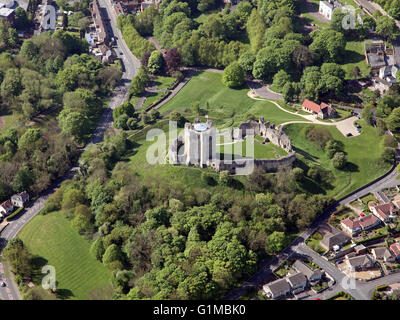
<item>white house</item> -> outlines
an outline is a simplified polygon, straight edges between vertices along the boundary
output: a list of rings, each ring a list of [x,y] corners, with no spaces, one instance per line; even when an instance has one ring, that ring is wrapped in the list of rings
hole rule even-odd
[[[14,205],[12,206],[20,207],[24,207],[25,205],[29,200],[29,194],[25,191],[20,193],[19,193],[12,196],[11,199],[11,203]]]
[[[6,216],[10,214],[11,214],[14,209],[14,207],[10,200],[5,200],[0,206],[0,215],[2,216]]]
[[[393,65],[389,65],[387,66],[381,67],[379,70],[379,78],[387,81],[390,83],[395,83],[397,82],[396,75],[397,71],[399,70],[397,66]]]
[[[277,280],[272,282],[264,285],[263,287],[263,291],[270,297],[274,299],[279,298],[288,294],[291,290],[290,284],[284,279],[279,279]]]
[[[339,8],[343,6],[337,1],[320,1],[319,6],[319,13],[321,14],[329,20],[333,19],[332,18],[333,12],[336,8]]]

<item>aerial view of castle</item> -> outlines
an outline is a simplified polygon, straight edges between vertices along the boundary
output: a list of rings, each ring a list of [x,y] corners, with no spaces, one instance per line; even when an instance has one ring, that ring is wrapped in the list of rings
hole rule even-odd
[[[0,0],[0,300],[10,304],[12,300],[115,300],[128,300],[128,307],[146,308],[145,299],[153,306],[145,310],[146,317],[239,315],[250,318],[251,308],[286,300],[365,300],[400,300],[400,87],[400,2],[396,0],[241,0]],[[187,304],[172,305],[178,299]]]

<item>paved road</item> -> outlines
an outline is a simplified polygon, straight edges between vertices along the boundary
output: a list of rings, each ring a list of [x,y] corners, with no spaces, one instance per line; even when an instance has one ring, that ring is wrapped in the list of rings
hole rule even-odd
[[[274,92],[269,89],[269,85],[264,85],[263,86],[262,81],[256,80],[250,80],[252,81],[247,81],[247,83],[250,89],[258,96],[265,99],[269,99],[283,101],[283,99],[282,94]]]
[[[108,24],[110,36],[118,36],[116,51],[124,53],[120,57],[122,60],[124,71],[121,80],[110,97],[110,102],[103,114],[90,140],[82,151],[92,144],[96,144],[102,142],[106,131],[113,126],[113,121],[112,113],[114,109],[125,101],[128,97],[129,88],[131,80],[137,73],[140,66],[140,62],[130,51],[126,45],[119,30],[116,26],[116,20],[115,15],[109,0],[99,0],[100,5],[111,20]],[[78,169],[77,165],[72,168],[61,178],[56,181],[53,185],[28,207],[19,216],[12,220],[6,228],[2,231],[0,241],[0,253],[9,239],[14,238],[23,227],[27,223],[43,208],[45,203],[49,196],[55,192],[60,186],[62,182],[73,177],[76,173]],[[0,276],[7,285],[6,287],[0,287],[0,300],[20,300],[21,297],[17,287],[12,278],[4,274],[4,267],[0,262]]]
[[[325,269],[332,276],[340,281],[346,276],[335,267],[324,259],[315,253],[304,244],[305,240],[315,231],[318,226],[327,221],[332,213],[334,213],[338,206],[347,204],[371,192],[400,184],[400,180],[397,179],[398,174],[395,168],[399,161],[399,157],[396,157],[395,165],[387,175],[349,195],[341,199],[314,220],[311,226],[303,232],[277,256],[270,259],[263,260],[260,265],[260,269],[248,280],[225,296],[222,300],[236,300],[246,293],[248,287],[261,287],[271,275],[273,270],[275,270],[282,262],[293,254],[302,251],[306,251],[311,254],[310,249],[313,253],[313,256],[316,258],[317,264],[321,263],[321,267]],[[369,299],[369,293],[372,292],[374,284],[380,282],[376,280],[368,283],[358,283],[355,289],[344,290],[352,295],[355,299],[362,300]],[[334,290],[342,291],[341,283],[337,282],[338,288],[336,288],[330,293],[335,294]],[[390,278],[395,282],[396,276],[394,275]],[[397,278],[400,282],[400,273]],[[306,247],[310,250],[303,249]]]

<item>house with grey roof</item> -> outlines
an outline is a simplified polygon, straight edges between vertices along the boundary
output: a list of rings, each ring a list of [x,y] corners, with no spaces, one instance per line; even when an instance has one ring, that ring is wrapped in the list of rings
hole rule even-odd
[[[15,194],[11,197],[11,201],[14,206],[17,207],[24,207],[29,201],[29,194],[25,191],[22,192],[17,194]]]
[[[373,248],[371,251],[371,252],[373,256],[376,260],[384,260],[382,261],[387,262],[391,263],[395,262],[395,258],[392,254],[388,248],[384,247],[379,247],[377,248]]]
[[[343,232],[340,231],[335,229],[334,232],[336,233],[326,233],[323,238],[320,242],[321,247],[322,247],[326,250],[331,250],[336,246],[342,247],[343,246],[350,242],[351,238]]]
[[[319,269],[315,270],[313,270],[303,262],[300,260],[296,260],[293,265],[293,267],[296,271],[305,275],[309,282],[315,282],[321,280],[322,276],[323,276],[324,272]]]
[[[375,265],[375,261],[373,257],[368,254],[364,254],[366,255],[355,256],[350,258],[346,258],[346,262],[347,268],[351,271],[355,272],[359,271],[363,271],[367,270],[371,268]]]
[[[296,294],[300,292],[304,291],[307,285],[307,280],[306,276],[302,273],[298,272],[298,273],[293,274],[286,277],[287,282],[289,283],[292,289],[293,290],[291,290],[293,294]]]
[[[270,297],[274,299],[276,299],[285,296],[290,293],[291,289],[290,285],[286,279],[279,279],[277,280],[272,282],[264,285],[263,287],[263,291]]]
[[[365,41],[364,44],[364,52],[367,64],[369,64],[370,65],[372,70],[378,70],[382,67],[386,66],[387,64],[385,52],[386,49],[385,44],[383,41]]]

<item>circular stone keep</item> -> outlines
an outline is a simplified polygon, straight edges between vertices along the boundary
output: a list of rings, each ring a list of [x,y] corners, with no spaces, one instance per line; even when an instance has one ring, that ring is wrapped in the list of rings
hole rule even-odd
[[[194,125],[194,129],[199,132],[202,132],[207,130],[208,128],[207,124],[203,123],[197,123],[195,124]]]

